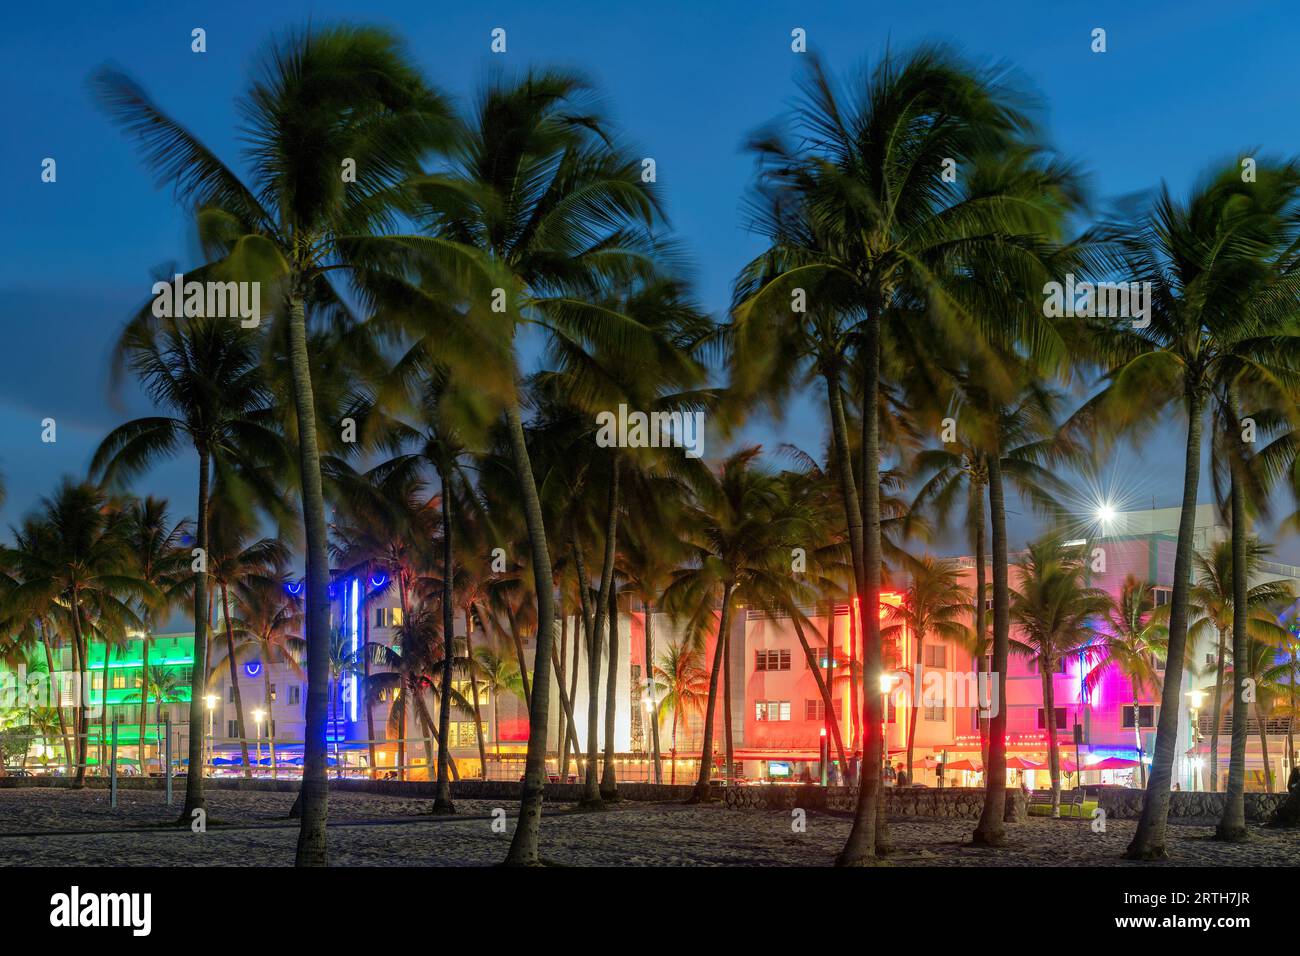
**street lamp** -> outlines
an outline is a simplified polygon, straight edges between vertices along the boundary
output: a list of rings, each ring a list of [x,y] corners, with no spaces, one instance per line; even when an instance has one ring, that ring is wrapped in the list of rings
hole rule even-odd
[[[209,694],[204,697],[207,707],[209,720],[208,737],[208,756],[210,765],[215,758],[214,715],[216,706],[218,702],[218,697],[213,694]]]
[[[256,744],[256,764],[260,767],[261,751],[261,725],[265,716],[265,712],[261,708],[254,710],[253,715],[255,724]]]

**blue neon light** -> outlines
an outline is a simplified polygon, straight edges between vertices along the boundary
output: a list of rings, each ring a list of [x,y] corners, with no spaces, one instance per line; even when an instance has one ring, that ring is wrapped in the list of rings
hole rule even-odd
[[[350,591],[351,595],[350,608],[351,647],[353,661],[357,659],[359,630],[358,613],[359,607],[357,579],[353,578],[350,583]],[[351,691],[350,710],[350,718],[354,723],[357,719],[357,676],[355,669],[350,676]]]

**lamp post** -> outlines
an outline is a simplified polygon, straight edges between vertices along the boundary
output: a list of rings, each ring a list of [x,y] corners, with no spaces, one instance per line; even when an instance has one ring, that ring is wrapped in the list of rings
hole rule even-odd
[[[214,718],[215,710],[218,700],[217,696],[213,694],[209,694],[204,697],[207,707],[209,720],[208,721],[208,761],[211,765],[215,758]]]
[[[262,722],[265,716],[265,712],[261,708],[254,710],[253,714],[255,726],[256,742],[256,764],[260,767],[261,753],[261,728]]]

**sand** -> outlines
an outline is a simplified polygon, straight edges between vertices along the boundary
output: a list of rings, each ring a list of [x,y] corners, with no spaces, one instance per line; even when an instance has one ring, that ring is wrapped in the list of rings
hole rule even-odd
[[[290,866],[298,830],[284,818],[294,798],[292,793],[217,791],[210,793],[210,830],[202,834],[166,827],[179,810],[166,807],[159,792],[122,793],[115,812],[105,790],[0,789],[0,866],[47,865]],[[732,811],[720,806],[625,802],[604,813],[578,813],[568,804],[549,804],[542,825],[542,856],[557,864],[584,866],[828,866],[846,837],[850,822],[845,814],[808,813],[802,832],[796,832],[788,811]],[[1093,832],[1091,821],[1038,819],[1009,827],[1008,846],[995,850],[967,847],[972,821],[906,818],[893,821],[894,865],[931,867],[1008,866],[1300,866],[1300,831],[1273,831],[1254,827],[1249,844],[1222,844],[1212,840],[1213,821],[1169,823],[1170,862],[1134,863],[1120,859],[1136,825],[1133,821],[1109,821],[1104,833]],[[345,866],[487,866],[503,859],[514,824],[514,804],[459,800],[457,817],[431,817],[429,800],[333,792],[329,836],[331,864]],[[491,813],[499,805],[509,816],[504,833],[494,831]]]

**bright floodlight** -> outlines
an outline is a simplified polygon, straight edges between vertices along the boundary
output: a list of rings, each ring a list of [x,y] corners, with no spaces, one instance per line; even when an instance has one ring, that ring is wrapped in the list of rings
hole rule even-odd
[[[1097,517],[1100,523],[1104,526],[1110,523],[1114,518],[1116,513],[1114,507],[1109,503],[1103,503],[1098,508],[1097,513]]]

